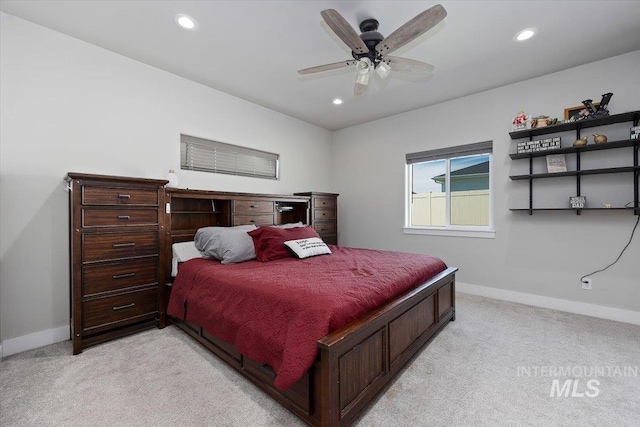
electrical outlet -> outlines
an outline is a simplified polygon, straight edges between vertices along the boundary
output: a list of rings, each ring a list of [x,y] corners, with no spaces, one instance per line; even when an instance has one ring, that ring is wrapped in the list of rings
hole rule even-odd
[[[590,278],[585,278],[581,280],[582,284],[582,289],[587,290],[591,290],[592,288],[592,279]]]

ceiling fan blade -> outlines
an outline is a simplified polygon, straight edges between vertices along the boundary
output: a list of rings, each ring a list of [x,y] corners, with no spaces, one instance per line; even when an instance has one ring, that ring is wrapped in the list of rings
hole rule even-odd
[[[356,82],[354,89],[354,94],[355,96],[359,96],[365,93],[368,87],[368,85],[364,85]]]
[[[376,51],[384,55],[388,54],[405,45],[426,32],[442,21],[448,14],[442,5],[438,4],[421,13],[403,25],[380,42],[376,47]]]
[[[333,63],[312,67],[298,71],[299,74],[309,74],[338,69],[354,65],[358,62],[354,60],[347,60],[344,61]]]
[[[424,62],[411,59],[393,56],[386,56],[383,61],[391,67],[392,71],[396,71],[402,73],[425,73],[432,72],[435,67],[429,64]]]
[[[366,45],[355,30],[351,26],[335,9],[328,9],[321,12],[321,16],[327,24],[340,39],[354,52],[360,54],[370,52]]]

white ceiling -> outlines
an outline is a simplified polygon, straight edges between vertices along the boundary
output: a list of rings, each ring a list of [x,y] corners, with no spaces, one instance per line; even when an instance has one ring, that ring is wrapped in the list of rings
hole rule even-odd
[[[443,22],[394,54],[430,63],[436,67],[431,76],[413,77],[394,73],[385,81],[376,77],[364,97],[354,98],[355,70],[351,68],[307,76],[299,76],[296,70],[352,58],[349,49],[331,32],[319,15],[322,10],[332,8],[341,13],[356,30],[361,20],[372,17],[380,22],[379,32],[385,36],[419,13],[437,3],[433,1],[112,1],[23,1],[1,0],[1,10],[112,51],[330,130],[336,130],[628,52],[640,49],[640,1],[441,1],[448,14]],[[176,26],[172,17],[179,12],[193,16],[199,23],[198,31],[186,31]],[[538,27],[539,35],[528,42],[516,43],[511,40],[518,31],[528,27]],[[341,107],[331,104],[336,96],[345,100]]]

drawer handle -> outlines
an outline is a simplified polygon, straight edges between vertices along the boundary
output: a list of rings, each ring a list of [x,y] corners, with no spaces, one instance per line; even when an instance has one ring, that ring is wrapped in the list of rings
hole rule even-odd
[[[133,243],[127,243],[113,244],[113,248],[118,248],[131,247],[135,246],[135,243],[131,242]]]
[[[253,219],[248,222],[254,223],[257,222]]]
[[[128,215],[119,215],[118,218],[120,220],[129,220],[130,218],[130,216]]]
[[[256,208],[258,207],[254,205],[250,205],[250,208]]]
[[[124,309],[131,308],[135,306],[135,303],[130,303],[125,305],[119,306],[117,306],[113,307],[113,311],[116,311]]]
[[[135,276],[135,273],[133,272],[129,273],[121,274],[117,275],[113,275],[113,279],[120,279],[124,278],[133,277]]]
[[[126,194],[120,194],[119,193],[118,198],[123,199],[130,199],[131,197],[130,195]]]

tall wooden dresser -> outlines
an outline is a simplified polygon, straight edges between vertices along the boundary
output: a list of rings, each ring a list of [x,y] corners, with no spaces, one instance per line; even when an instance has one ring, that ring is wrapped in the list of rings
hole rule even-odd
[[[310,197],[311,206],[310,209],[310,224],[322,238],[325,243],[337,245],[338,241],[337,203],[337,198],[340,194],[315,192],[305,192],[303,193],[294,193],[297,195]]]
[[[74,354],[80,353],[85,347],[150,327],[163,327],[164,311],[158,284],[164,268],[160,258],[164,216],[163,205],[165,180],[146,179],[73,173],[67,175],[70,191],[71,320]]]

